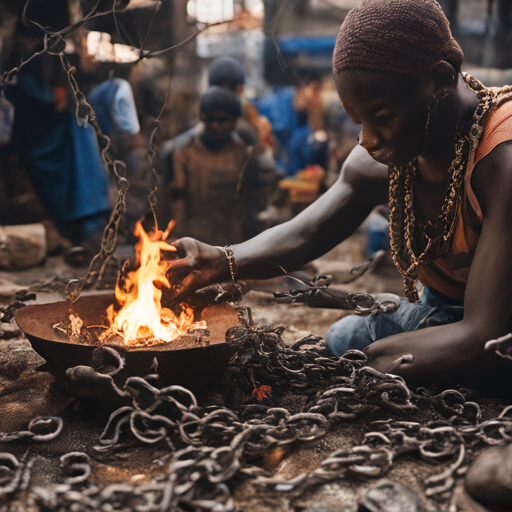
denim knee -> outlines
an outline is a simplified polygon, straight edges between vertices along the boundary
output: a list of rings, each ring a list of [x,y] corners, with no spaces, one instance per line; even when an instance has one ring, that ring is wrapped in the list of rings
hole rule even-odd
[[[343,355],[346,351],[354,349],[361,350],[372,343],[372,339],[369,332],[367,318],[355,315],[351,315],[341,319],[331,326],[325,338],[325,343],[334,355],[339,356]]]

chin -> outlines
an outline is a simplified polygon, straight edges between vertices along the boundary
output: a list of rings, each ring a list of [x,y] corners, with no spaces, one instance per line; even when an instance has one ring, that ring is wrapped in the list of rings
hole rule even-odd
[[[373,153],[369,151],[370,152],[368,152],[371,158],[377,162],[387,166],[392,166],[396,165],[393,161],[393,155],[391,154]]]
[[[412,161],[419,156],[420,152],[413,151],[401,152],[393,150],[386,151],[381,150],[373,152],[369,151],[368,152],[372,159],[380,163],[389,167],[399,167],[407,165]]]

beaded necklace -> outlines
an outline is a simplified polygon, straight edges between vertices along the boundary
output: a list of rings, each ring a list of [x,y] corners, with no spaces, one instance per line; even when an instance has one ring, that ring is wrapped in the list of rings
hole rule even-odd
[[[455,146],[456,154],[448,172],[451,173],[451,179],[444,202],[441,213],[435,223],[429,221],[423,228],[421,233],[425,246],[424,250],[417,256],[414,247],[415,241],[415,218],[413,206],[413,183],[418,167],[417,159],[405,166],[389,168],[390,179],[389,198],[390,222],[390,242],[393,260],[404,280],[404,287],[406,296],[410,302],[418,302],[419,298],[416,288],[417,272],[419,265],[444,257],[449,253],[453,236],[457,223],[459,210],[465,193],[464,180],[468,165],[480,141],[483,130],[490,113],[511,97],[512,87],[498,89],[485,87],[476,79],[467,74],[463,76],[467,86],[479,97],[479,103],[473,116],[474,121],[467,135],[458,135]]]

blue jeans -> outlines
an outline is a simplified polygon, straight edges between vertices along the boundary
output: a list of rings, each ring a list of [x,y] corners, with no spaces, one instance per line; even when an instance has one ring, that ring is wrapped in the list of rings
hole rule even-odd
[[[354,315],[347,316],[332,325],[325,338],[325,343],[334,355],[341,356],[348,350],[354,349],[361,350],[375,341],[403,332],[408,332],[432,326],[449,324],[462,320],[463,316],[463,304],[426,286],[420,303],[410,303],[405,299],[400,299],[400,305],[394,313],[365,317]]]

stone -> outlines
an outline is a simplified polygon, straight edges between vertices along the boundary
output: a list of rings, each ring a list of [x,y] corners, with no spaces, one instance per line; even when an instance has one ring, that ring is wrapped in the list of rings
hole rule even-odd
[[[46,242],[45,229],[42,224],[26,224],[28,225],[10,226],[0,226],[0,268],[9,270],[30,268],[42,263],[46,256]]]
[[[16,337],[21,336],[21,332],[18,327],[15,323],[4,323],[0,324],[0,339],[4,340],[11,339]]]
[[[363,494],[360,501],[360,511],[371,512],[426,512],[426,507],[421,497],[410,487],[406,485],[386,479],[382,479],[370,486]]]
[[[472,498],[495,511],[507,511],[511,510],[512,498],[512,444],[504,447],[493,447],[480,454],[473,463],[468,471],[465,481],[465,487],[468,493]]]
[[[45,362],[31,347],[29,342],[24,339],[12,339],[0,342],[0,432],[11,432],[25,428],[29,421],[37,416],[55,414],[62,409],[64,398],[50,386],[53,379],[50,374],[36,370]]]
[[[458,511],[467,512],[488,512],[488,509],[484,507],[471,498],[465,489],[463,484],[456,487],[454,493],[454,501]]]

